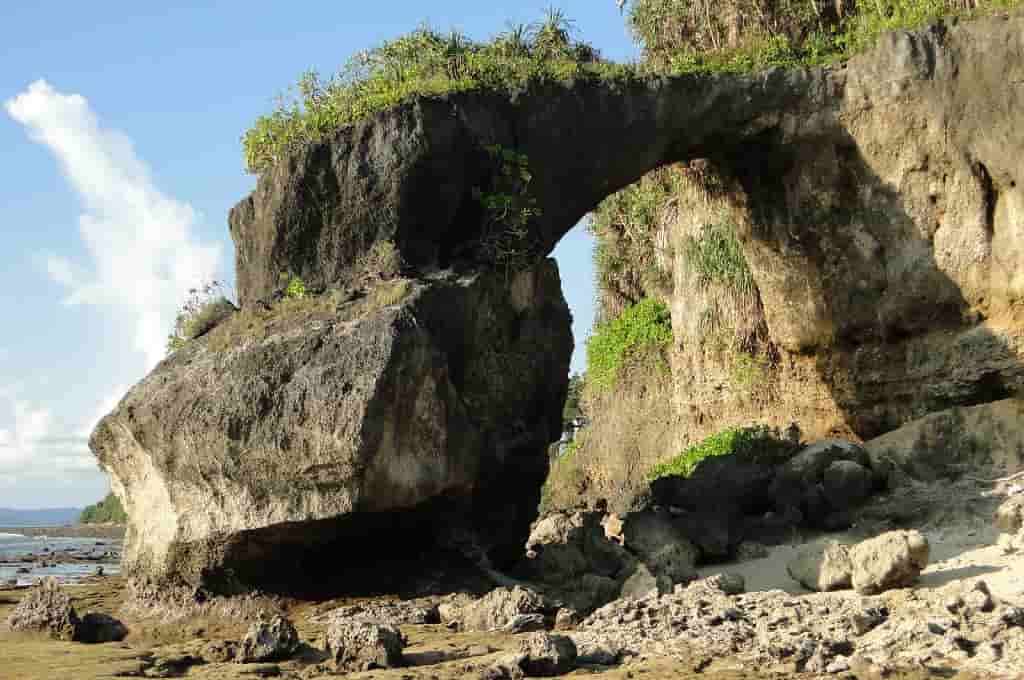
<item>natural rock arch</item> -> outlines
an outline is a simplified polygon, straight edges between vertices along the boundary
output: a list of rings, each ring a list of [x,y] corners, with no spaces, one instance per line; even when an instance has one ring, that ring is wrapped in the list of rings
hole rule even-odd
[[[407,102],[281,160],[261,177],[256,191],[230,212],[242,312],[170,356],[99,423],[90,443],[131,518],[124,569],[142,588],[176,585],[219,594],[252,589],[298,594],[352,591],[353,558],[373,564],[373,550],[479,541],[484,556],[500,561],[521,551],[547,465],[546,446],[558,437],[571,347],[570,319],[554,264],[544,260],[507,272],[464,257],[480,237],[481,209],[474,192],[489,175],[485,145],[498,144],[528,156],[541,215],[530,228],[544,253],[601,199],[664,163],[705,156],[736,180],[752,216],[740,236],[755,273],[772,339],[787,356],[785,379],[817,388],[804,402],[778,404],[767,417],[832,409],[853,434],[872,435],[940,407],[994,397],[1024,385],[1018,299],[1024,298],[1024,227],[1017,111],[1024,110],[1024,89],[1006,85],[1024,79],[1022,19],[1018,17],[890,35],[876,51],[839,67],[771,71],[753,76],[686,76],[627,83],[586,82],[536,89],[513,99],[474,93]],[[344,289],[360,256],[382,241],[392,242],[405,262],[404,283],[375,280],[349,297],[325,295],[298,305],[273,306],[282,273],[301,277],[312,290]],[[674,320],[689,301],[673,301]]]

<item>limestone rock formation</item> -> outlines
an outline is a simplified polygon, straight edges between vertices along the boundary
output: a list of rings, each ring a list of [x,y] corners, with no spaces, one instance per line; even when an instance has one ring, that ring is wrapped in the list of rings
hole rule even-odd
[[[124,568],[137,582],[222,592],[256,589],[295,593],[314,583],[344,589],[329,556],[417,550],[468,535],[497,563],[515,558],[533,517],[546,467],[545,446],[558,438],[570,347],[569,318],[553,265],[541,259],[601,199],[662,164],[699,159],[726,179],[724,194],[705,194],[656,236],[671,256],[672,376],[673,441],[658,441],[659,451],[762,415],[783,428],[796,419],[808,438],[836,432],[868,439],[937,409],[1003,398],[1024,385],[1018,299],[1024,289],[1018,128],[1024,90],[1006,85],[1024,78],[1022,17],[1016,16],[888,34],[877,48],[840,67],[767,71],[756,75],[691,75],[616,83],[589,81],[535,87],[514,100],[476,92],[410,101],[297,151],[272,167],[230,215],[241,310],[164,361],[97,426],[90,443],[131,517]],[[720,218],[729,208],[756,288],[746,319],[766,367],[758,384],[737,387],[729,378],[733,358],[704,354],[700,319],[709,318],[683,259],[695,230]],[[538,212],[522,242],[522,267],[500,268],[481,249],[485,221],[479,197],[495,180],[485,147],[497,144],[527,155]],[[404,279],[366,283],[360,273],[381,244],[391,244]],[[313,307],[275,301],[283,274],[301,277],[319,297]]]
[[[388,554],[404,558],[469,535],[496,563],[520,554],[547,469],[546,445],[558,437],[565,382],[551,377],[566,375],[571,345],[569,318],[554,263],[544,261],[525,271],[446,275],[412,281],[385,282],[354,300],[325,295],[281,302],[269,311],[244,310],[166,359],[96,427],[90,443],[130,516],[123,567],[134,580],[157,587],[176,585],[222,594],[248,590],[300,594],[318,587],[344,593],[384,575]],[[400,286],[405,295],[387,305],[379,298],[380,286]],[[395,577],[408,582],[404,567]]]
[[[7,623],[11,630],[22,631],[44,632],[56,639],[69,641],[75,639],[80,620],[71,602],[71,598],[60,586],[55,577],[48,577],[27,593],[19,602],[8,618]]]
[[[349,620],[340,619],[332,621],[328,629],[326,644],[336,670],[351,672],[399,667],[404,665],[403,650],[405,646],[405,640],[398,628],[389,625],[359,620]]]
[[[502,587],[494,590],[463,608],[459,615],[462,630],[481,632],[504,629],[519,617],[524,615],[543,614],[550,606],[541,595],[530,589],[517,586],[512,588]]]
[[[863,595],[877,594],[889,589],[911,586],[927,565],[930,551],[927,539],[918,530],[909,531],[892,531],[862,542],[853,547],[849,554],[852,567],[852,585],[857,592]]]
[[[298,634],[293,624],[286,618],[280,615],[276,615],[268,619],[261,617],[250,625],[246,635],[242,640],[237,653],[236,660],[241,663],[255,663],[284,660],[288,658],[296,652],[300,643]]]

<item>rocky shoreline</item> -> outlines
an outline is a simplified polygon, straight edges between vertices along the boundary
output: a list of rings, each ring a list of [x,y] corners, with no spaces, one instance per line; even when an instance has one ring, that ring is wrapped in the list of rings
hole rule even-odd
[[[124,540],[126,529],[125,525],[109,524],[81,525],[45,527],[0,527],[0,533],[16,534],[32,537],[42,536],[51,537],[111,539]]]

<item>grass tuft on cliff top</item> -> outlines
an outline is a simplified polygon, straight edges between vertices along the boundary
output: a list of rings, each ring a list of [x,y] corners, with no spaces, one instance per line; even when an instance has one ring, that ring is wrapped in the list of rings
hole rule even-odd
[[[633,69],[602,61],[596,48],[573,39],[574,25],[560,10],[550,9],[538,24],[514,25],[488,42],[477,42],[456,31],[445,34],[427,26],[354,56],[339,73],[324,80],[315,72],[308,72],[270,115],[261,116],[243,138],[246,165],[249,172],[260,173],[289,151],[319,140],[338,129],[419,96],[436,96],[473,90],[488,90],[511,94],[536,84],[593,78],[608,79],[629,77]]]

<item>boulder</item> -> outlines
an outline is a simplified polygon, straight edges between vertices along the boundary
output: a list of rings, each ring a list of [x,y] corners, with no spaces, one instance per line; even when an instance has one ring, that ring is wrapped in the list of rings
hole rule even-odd
[[[834,541],[807,545],[800,549],[795,558],[787,564],[787,571],[791,577],[809,590],[822,592],[850,588],[852,583],[852,567],[848,548]]]
[[[1019,494],[1009,498],[1000,504],[995,513],[995,523],[997,528],[1002,532],[1008,534],[1014,534],[1024,528],[1024,494]]]
[[[671,584],[688,582],[696,576],[695,565],[700,555],[698,551],[690,542],[667,514],[648,512],[630,514],[626,516],[622,533],[624,547],[635,554],[657,577],[663,578]]]
[[[720,572],[694,582],[690,586],[696,591],[703,590],[710,590],[727,596],[731,596],[743,594],[746,590],[744,577],[740,574],[732,572]]]
[[[75,639],[80,621],[69,596],[60,586],[56,578],[47,577],[24,595],[6,620],[11,630],[18,631],[44,632],[56,639],[69,641]]]
[[[246,635],[241,642],[235,659],[240,663],[258,663],[283,660],[292,656],[298,649],[300,642],[297,631],[288,619],[280,615],[275,615],[267,620],[261,616],[258,620],[251,624]]]
[[[540,519],[534,526],[526,543],[527,557],[526,564],[531,578],[548,583],[560,584],[577,579],[586,574],[613,578],[630,560],[629,555],[616,543],[607,537],[604,524],[605,514],[597,512],[556,512]]]
[[[913,420],[864,443],[877,470],[898,468],[902,474],[924,481],[956,478],[965,473],[983,478],[996,478],[1024,469],[1024,430],[1020,426],[1024,413],[1024,400],[1015,398],[994,400],[989,398],[977,406],[958,406],[935,412]],[[960,374],[973,362],[992,361],[992,356],[1007,350],[1003,340],[983,327],[970,332],[971,343],[966,337],[955,341],[971,356],[955,369]],[[993,370],[989,370],[987,380],[998,385],[1002,379]],[[1004,360],[1007,365],[1017,363]]]
[[[690,541],[705,560],[720,561],[730,559],[734,554],[736,548],[747,536],[744,525],[746,519],[728,510],[724,509],[717,511],[686,512],[673,521],[680,534]]]
[[[871,495],[873,483],[873,477],[870,469],[852,460],[840,460],[829,465],[824,472],[822,487],[828,504],[833,510],[844,511],[861,504]]]
[[[403,649],[406,643],[400,631],[393,626],[360,620],[347,620],[333,620],[328,627],[326,637],[326,650],[329,654],[336,670],[351,672],[399,667],[404,665]]]
[[[852,565],[852,585],[857,592],[863,595],[877,594],[886,590],[911,586],[927,565],[929,556],[929,545],[927,539],[917,530],[905,530],[889,532],[857,544],[849,551],[850,561]]]
[[[838,439],[824,439],[809,445],[788,461],[778,468],[772,491],[777,508],[795,507],[805,512],[808,517],[821,516],[821,511],[824,507],[824,497],[819,486],[823,481],[826,470],[835,463],[841,461],[850,461],[865,467],[870,467],[870,459],[865,449],[855,442]]]
[[[672,591],[672,584],[667,577],[656,575],[645,563],[637,562],[623,583],[620,590],[620,598],[643,599],[651,595],[663,594]]]
[[[519,664],[526,675],[530,677],[550,677],[562,675],[570,672],[575,668],[577,657],[577,649],[575,644],[569,637],[544,633],[535,633],[520,642],[520,652],[523,656]]]
[[[90,612],[82,618],[77,628],[76,640],[85,643],[105,643],[122,641],[128,634],[128,629],[121,621],[107,614]]]
[[[665,506],[673,506],[694,512],[731,512],[750,513],[763,512],[772,506],[771,488],[774,472],[771,466],[747,461],[734,455],[707,458],[702,461],[689,477],[673,476],[663,477],[651,483],[651,493],[656,503]]]
[[[439,275],[429,279],[380,282],[396,299],[384,305],[376,288],[348,303],[329,294],[279,302],[266,311],[244,311],[173,353],[135,387],[95,429],[90,443],[130,516],[122,567],[139,589],[158,592],[179,586],[223,595],[257,590],[278,595],[316,597],[400,587],[408,583],[405,560],[450,549],[455,536],[469,536],[499,569],[517,560],[535,514],[548,464],[546,447],[561,434],[560,409],[565,397],[567,371],[572,345],[569,316],[553,260],[520,270]],[[342,561],[351,576],[336,578],[337,561]]]
[[[460,613],[461,626],[464,630],[482,632],[504,629],[521,615],[542,614],[550,607],[541,595],[532,590],[518,586],[512,588],[502,587],[494,590],[463,608]]]

